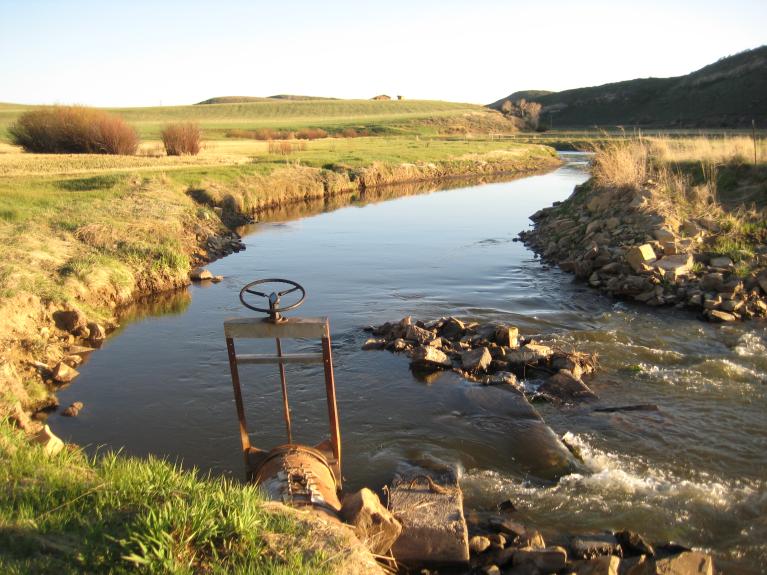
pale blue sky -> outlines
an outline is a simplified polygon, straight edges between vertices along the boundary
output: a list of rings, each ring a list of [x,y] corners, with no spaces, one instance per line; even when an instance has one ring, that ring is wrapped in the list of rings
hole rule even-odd
[[[269,95],[283,93],[365,98],[381,93],[417,98],[487,103],[520,89],[565,89],[640,77],[681,75],[733,53],[767,43],[767,1],[610,2],[593,0],[534,2],[476,0],[472,2],[400,0],[307,2],[219,0],[199,1],[0,1],[0,101],[30,103],[77,103],[102,106],[132,106],[185,104],[220,95]]]

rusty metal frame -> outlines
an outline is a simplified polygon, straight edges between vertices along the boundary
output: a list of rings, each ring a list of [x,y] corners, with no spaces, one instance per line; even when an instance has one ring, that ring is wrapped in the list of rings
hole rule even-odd
[[[276,323],[260,318],[240,318],[224,321],[225,334],[240,435],[246,468],[252,475],[268,453],[252,446],[247,428],[239,371],[239,364],[257,364],[278,363],[283,400],[283,412],[288,440],[288,445],[292,445],[292,430],[285,372],[285,363],[323,363],[330,437],[314,448],[333,456],[328,458],[338,482],[338,489],[342,487],[340,429],[336,395],[329,322],[327,318],[290,318],[282,322]],[[277,347],[277,355],[247,354],[237,355],[234,342],[235,338],[266,339],[275,338]],[[304,338],[321,337],[322,353],[285,354],[282,350],[281,338]]]

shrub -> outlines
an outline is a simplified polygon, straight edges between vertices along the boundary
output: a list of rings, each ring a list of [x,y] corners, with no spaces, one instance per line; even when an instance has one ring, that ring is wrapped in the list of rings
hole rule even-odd
[[[200,150],[201,133],[198,125],[191,122],[180,122],[182,123],[167,124],[161,133],[161,138],[168,156],[193,155],[197,155]]]
[[[252,139],[268,141],[269,140],[291,140],[297,138],[301,138],[296,132],[288,131],[279,131],[268,128],[253,129],[255,130],[235,129],[227,130],[227,137],[234,138]],[[309,133],[314,134],[315,130],[303,130],[298,133]],[[315,138],[304,135],[303,139],[315,139]],[[326,137],[327,133],[325,136],[315,136],[318,137]],[[321,130],[319,132],[325,132]]]
[[[131,155],[135,154],[139,142],[135,130],[119,117],[100,110],[78,106],[55,106],[30,111],[22,114],[9,130],[13,142],[29,152],[46,153],[81,153]]]
[[[297,131],[295,135],[296,139],[300,139],[311,140],[320,139],[328,137],[328,132],[322,129],[316,128],[305,128]]]

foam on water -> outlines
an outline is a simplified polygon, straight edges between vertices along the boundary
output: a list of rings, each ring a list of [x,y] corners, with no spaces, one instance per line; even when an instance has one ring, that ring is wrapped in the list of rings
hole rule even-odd
[[[767,514],[767,482],[731,480],[701,472],[689,472],[683,477],[667,468],[661,468],[633,455],[629,456],[596,447],[594,440],[587,435],[567,432],[563,438],[582,459],[589,472],[566,475],[554,486],[545,486],[489,470],[469,470],[461,481],[468,507],[491,510],[504,497],[510,498],[519,509],[519,519],[549,532],[559,532],[564,524],[571,533],[604,529],[606,521],[614,529],[636,529],[655,541],[672,540],[706,550],[721,546],[721,538],[715,534],[726,523],[729,527],[730,539],[726,559],[737,559],[749,556],[767,559],[767,549],[764,544],[767,527],[759,518]],[[495,494],[494,498],[488,498],[487,493]]]

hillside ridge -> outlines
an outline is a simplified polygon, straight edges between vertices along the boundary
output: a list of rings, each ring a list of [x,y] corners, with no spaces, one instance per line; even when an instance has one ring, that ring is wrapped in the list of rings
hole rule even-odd
[[[541,117],[543,125],[557,127],[579,127],[628,125],[679,128],[722,128],[749,127],[753,118],[761,128],[767,123],[767,45],[722,58],[687,75],[665,78],[643,78],[554,92],[535,90],[518,91],[489,105],[490,108],[499,110],[504,101],[524,99],[537,101],[543,106]]]

